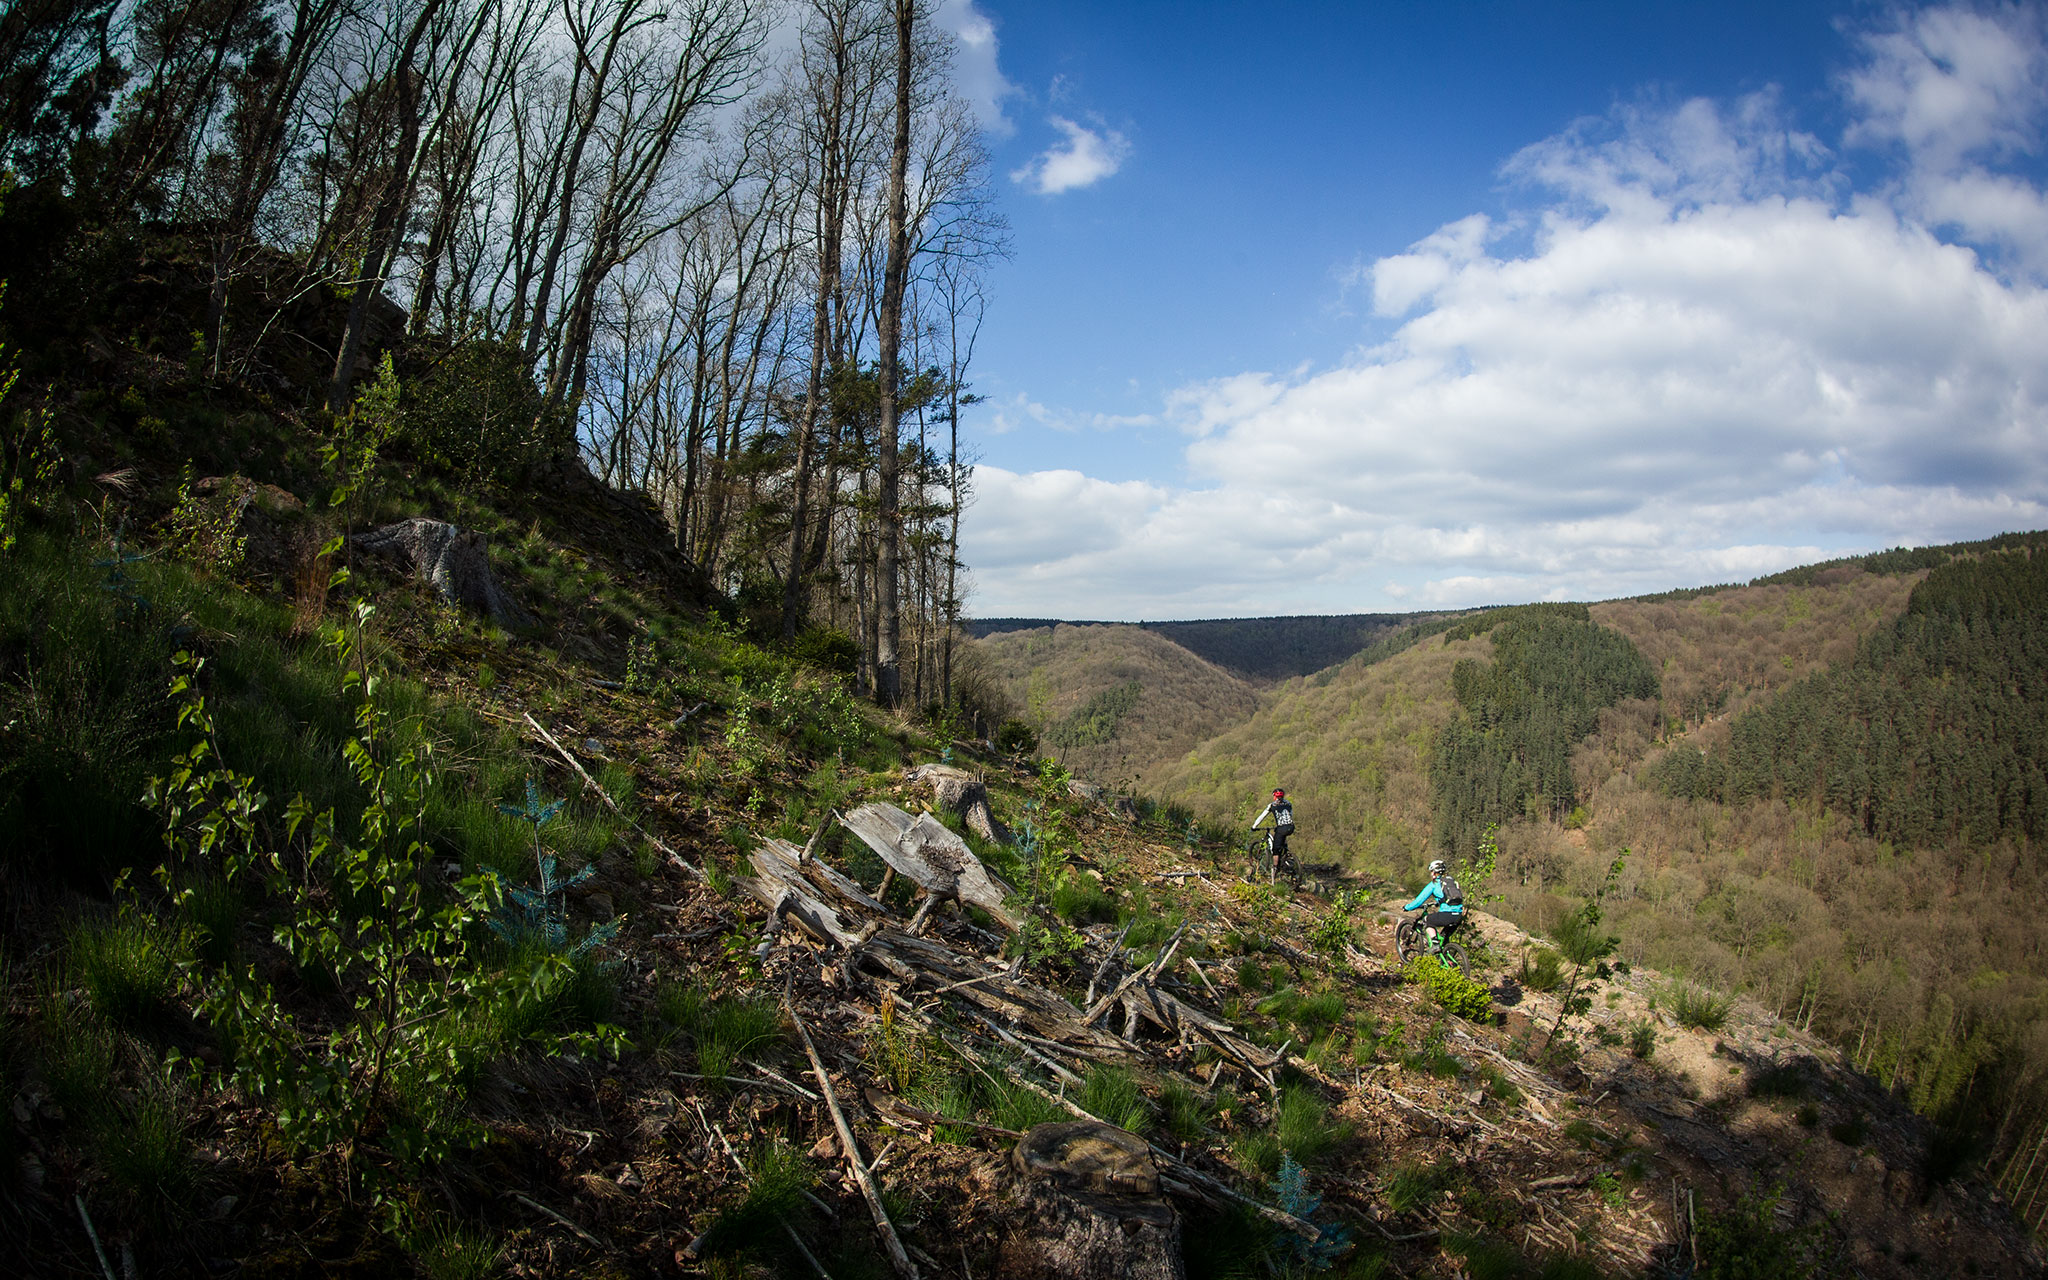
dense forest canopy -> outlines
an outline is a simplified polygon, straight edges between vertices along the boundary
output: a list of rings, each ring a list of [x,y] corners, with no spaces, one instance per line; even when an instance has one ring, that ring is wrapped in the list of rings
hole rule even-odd
[[[1659,676],[1629,639],[1593,622],[1585,607],[1541,605],[1483,615],[1446,632],[1446,641],[1491,632],[1493,661],[1460,659],[1452,670],[1452,690],[1461,713],[1437,737],[1430,773],[1436,847],[1446,852],[1470,853],[1485,828],[1522,817],[1561,816],[1574,808],[1577,799],[1570,757],[1573,747],[1596,727],[1600,710],[1623,700],[1656,698]]]
[[[2048,554],[2021,549],[1943,563],[1914,589],[1904,616],[1866,640],[1853,662],[1811,677],[1736,719],[1728,742],[1703,753],[1681,747],[1666,755],[1651,773],[1654,783],[1670,795],[1728,801],[1780,797],[1815,803],[1852,818],[1869,836],[1903,845],[1992,844],[2004,839],[2038,841],[2048,834],[2048,764]]]

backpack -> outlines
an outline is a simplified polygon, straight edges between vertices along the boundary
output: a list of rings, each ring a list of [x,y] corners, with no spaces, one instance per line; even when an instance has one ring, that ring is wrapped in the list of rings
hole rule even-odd
[[[1291,831],[1294,825],[1294,821],[1291,803],[1282,801],[1274,809],[1274,820],[1276,829],[1280,831]]]
[[[1447,874],[1439,878],[1439,884],[1443,894],[1443,902],[1445,906],[1462,906],[1462,891],[1457,881]]]

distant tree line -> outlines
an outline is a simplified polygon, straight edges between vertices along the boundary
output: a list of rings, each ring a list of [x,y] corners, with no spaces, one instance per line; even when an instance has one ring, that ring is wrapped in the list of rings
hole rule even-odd
[[[1987,844],[2006,839],[2039,841],[2048,834],[2048,579],[2048,553],[2015,550],[1950,561],[1933,570],[1912,592],[1905,615],[1863,642],[1853,662],[1816,674],[1736,718],[1729,741],[1704,753],[1681,745],[1651,769],[1651,781],[1667,795],[1732,802],[1765,796],[1808,801],[1851,817],[1869,836],[1902,845]]]
[[[1446,641],[1491,632],[1494,660],[1462,659],[1452,669],[1452,688],[1460,711],[1437,738],[1429,767],[1434,845],[1447,852],[1471,852],[1485,827],[1519,818],[1561,816],[1576,804],[1572,751],[1596,727],[1600,710],[1623,700],[1658,696],[1658,673],[1626,637],[1593,623],[1584,605],[1535,605],[1497,611],[1464,622],[1446,632]]]
[[[38,377],[94,344],[132,344],[135,352],[208,393],[234,383],[342,415],[385,349],[396,353],[420,462],[474,479],[531,484],[574,456],[605,482],[646,492],[666,515],[676,545],[770,634],[830,625],[856,638],[864,681],[885,700],[934,698],[947,684],[960,597],[957,524],[971,478],[959,435],[989,258],[1004,251],[978,125],[950,78],[951,38],[932,26],[929,0],[145,0],[24,0],[0,10],[0,167],[9,190],[0,229],[0,271],[14,281],[1,321]]]

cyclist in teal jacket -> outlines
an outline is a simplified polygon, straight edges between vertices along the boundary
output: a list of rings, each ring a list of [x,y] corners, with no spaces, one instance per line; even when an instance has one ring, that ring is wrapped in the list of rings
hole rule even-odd
[[[1455,878],[1449,875],[1446,862],[1439,859],[1430,862],[1428,869],[1432,879],[1403,910],[1412,911],[1423,909],[1432,903],[1441,904],[1420,921],[1433,935],[1448,939],[1464,921],[1462,891]]]

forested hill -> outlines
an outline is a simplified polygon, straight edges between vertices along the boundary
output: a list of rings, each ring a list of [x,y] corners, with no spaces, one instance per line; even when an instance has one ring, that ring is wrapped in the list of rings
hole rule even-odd
[[[1256,683],[1269,683],[1322,670],[1358,653],[1389,632],[1436,614],[1350,614],[1286,616],[1124,624],[1046,619],[1005,618],[979,619],[964,624],[967,633],[977,638],[1017,631],[1049,628],[1060,625],[1079,626],[1132,625],[1162,636],[1206,661]]]
[[[1848,558],[1732,586],[1590,605],[1506,609],[1400,632],[1337,667],[1269,690],[1255,716],[1144,776],[1149,791],[1217,819],[1243,813],[1271,785],[1290,788],[1310,857],[1337,858],[1413,890],[1428,856],[1445,852],[1470,869],[1488,824],[1498,824],[1497,910],[1540,932],[1595,910],[1630,962],[1657,966],[1706,991],[1747,994],[1840,1045],[1851,1060],[1943,1128],[1948,1159],[1981,1165],[2040,1220],[2048,1204],[2048,1042],[2048,923],[2026,907],[2048,891],[2040,850],[2048,822],[2048,534]]]

